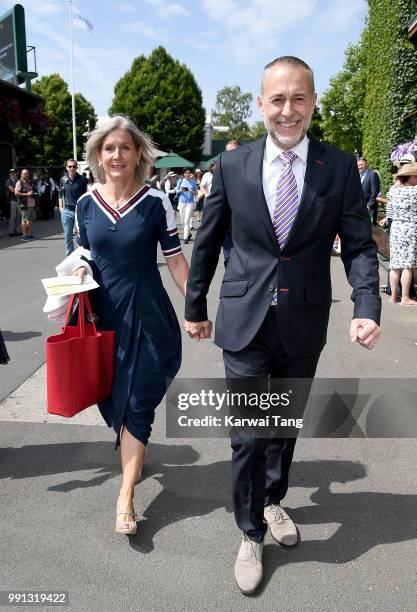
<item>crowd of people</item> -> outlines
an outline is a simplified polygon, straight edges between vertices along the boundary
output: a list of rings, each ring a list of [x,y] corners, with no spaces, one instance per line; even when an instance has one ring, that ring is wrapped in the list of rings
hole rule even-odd
[[[414,187],[414,175],[403,174],[402,167],[416,163],[415,155],[408,153],[395,163],[399,171],[394,177],[394,184],[385,196],[381,193],[379,172],[370,168],[364,156],[356,159],[361,182],[363,195],[372,224],[385,228],[390,234],[390,271],[386,292],[391,295],[390,302],[399,302],[403,305],[416,305],[413,270],[417,265],[417,225],[415,220],[417,200],[413,190],[397,190],[402,187]],[[75,207],[80,196],[94,188],[96,183],[92,172],[79,174],[76,160],[71,158],[65,161],[65,170],[60,179],[53,178],[47,168],[41,169],[31,178],[29,168],[23,168],[18,172],[12,167],[5,183],[6,199],[1,216],[8,221],[8,237],[20,237],[22,242],[34,241],[33,228],[34,220],[52,220],[58,208],[63,228],[66,255],[73,253],[75,232]],[[183,240],[186,245],[193,239],[194,222],[201,223],[204,204],[210,193],[216,162],[215,160],[204,174],[199,168],[172,169],[160,177],[152,167],[145,183],[163,192],[167,195],[182,225]],[[227,266],[233,244],[229,228],[223,244],[224,265]],[[332,254],[341,255],[341,241],[337,234],[333,245]],[[230,140],[224,150],[229,151],[241,146],[239,140]],[[408,201],[407,212],[401,211],[399,200]],[[379,206],[385,207],[387,213],[382,219],[378,217]]]
[[[181,171],[171,170],[163,177],[151,171],[152,177],[146,181],[150,186],[163,192],[167,195],[175,212],[178,211],[181,223],[183,227],[183,240],[186,245],[192,239],[193,221],[193,216],[195,211],[197,212],[196,221],[200,224],[205,200],[210,194],[214,171],[217,163],[215,161],[210,164],[208,171],[203,174],[199,167],[193,171],[189,168],[185,168]]]
[[[1,212],[1,217],[8,222],[8,237],[15,237],[20,236],[23,242],[35,240],[32,230],[34,221],[54,219],[56,210],[60,211],[63,228],[67,255],[75,248],[70,237],[73,233],[74,223],[73,223],[75,207],[77,200],[86,190],[92,188],[94,180],[91,172],[89,181],[85,172],[81,176],[77,171],[77,162],[72,159],[68,159],[65,164],[65,171],[59,175],[52,177],[47,168],[41,169],[32,176],[30,170],[25,167],[18,172],[15,168],[10,169],[8,178],[5,182],[6,197]]]
[[[13,237],[20,236],[23,242],[35,240],[32,230],[34,221],[53,219],[58,208],[63,228],[66,255],[70,255],[74,251],[75,219],[75,210],[78,199],[85,193],[95,188],[96,181],[90,168],[89,177],[86,172],[79,174],[77,161],[71,158],[65,161],[65,170],[60,179],[54,180],[46,168],[40,170],[33,179],[28,168],[22,168],[19,173],[14,168],[10,169],[8,178],[5,183],[6,195],[4,210],[1,211],[3,219],[8,220],[8,236]],[[183,228],[184,242],[188,243],[192,238],[193,222],[193,213],[197,212],[196,222],[201,222],[202,212],[205,200],[209,195],[216,162],[212,162],[207,172],[203,174],[199,167],[192,171],[189,167],[179,171],[172,169],[164,176],[159,177],[152,168],[144,181],[150,186],[167,194],[175,213],[178,212]]]

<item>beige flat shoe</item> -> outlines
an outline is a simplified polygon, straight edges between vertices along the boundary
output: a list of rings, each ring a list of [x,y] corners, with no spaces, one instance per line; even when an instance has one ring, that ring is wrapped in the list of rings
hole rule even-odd
[[[135,535],[137,532],[137,525],[136,521],[137,513],[126,510],[121,510],[117,506],[116,515],[116,521],[115,532],[120,534],[129,535]],[[128,515],[132,517],[132,520],[130,521],[123,520],[118,517],[122,515]]]

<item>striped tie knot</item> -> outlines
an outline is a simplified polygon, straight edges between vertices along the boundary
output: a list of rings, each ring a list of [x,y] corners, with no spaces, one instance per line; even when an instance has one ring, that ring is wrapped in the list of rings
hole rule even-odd
[[[278,156],[284,165],[290,165],[294,162],[297,157],[297,156],[293,151],[289,150],[285,151]]]

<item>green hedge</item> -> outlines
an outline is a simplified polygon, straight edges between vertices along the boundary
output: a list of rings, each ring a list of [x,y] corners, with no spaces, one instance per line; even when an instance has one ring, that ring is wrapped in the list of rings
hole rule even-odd
[[[408,0],[368,0],[369,10],[367,26],[364,33],[364,41],[366,53],[366,91],[364,112],[363,153],[368,160],[371,167],[379,170],[381,174],[382,191],[386,192],[392,182],[392,165],[389,159],[392,150],[397,144],[412,139],[415,134],[416,121],[405,121],[405,117],[417,109],[417,50],[407,39],[407,25],[415,10],[416,2]]]

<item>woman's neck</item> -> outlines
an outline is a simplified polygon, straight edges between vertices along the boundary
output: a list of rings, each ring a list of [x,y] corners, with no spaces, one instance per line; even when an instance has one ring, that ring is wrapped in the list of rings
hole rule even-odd
[[[114,182],[107,181],[102,188],[105,193],[110,204],[119,204],[127,200],[132,196],[138,191],[140,186],[137,182],[133,176],[132,179],[127,182],[126,181]]]

